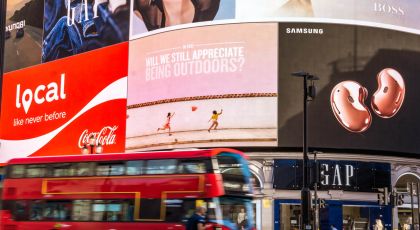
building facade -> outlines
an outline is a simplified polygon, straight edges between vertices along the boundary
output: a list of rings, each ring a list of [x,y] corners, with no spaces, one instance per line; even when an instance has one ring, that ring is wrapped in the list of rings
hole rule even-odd
[[[364,191],[348,191],[344,188],[339,189],[339,181],[344,185],[351,183],[348,176],[354,177],[357,172],[349,170],[347,175],[341,175],[341,182],[337,174],[333,175],[329,178],[331,184],[336,183],[337,187],[330,186],[325,189],[318,189],[318,197],[325,200],[325,207],[320,209],[319,219],[320,229],[329,229],[330,225],[334,225],[339,229],[351,229],[352,225],[365,229],[370,229],[375,223],[376,218],[380,218],[385,229],[402,229],[412,224],[411,217],[411,197],[408,192],[407,183],[418,183],[419,177],[419,160],[410,158],[391,157],[356,154],[341,154],[319,153],[317,158],[322,162],[334,162],[332,169],[338,167],[346,169],[346,163],[360,163],[360,165],[373,164],[379,165],[385,170],[377,174],[379,180],[384,179],[389,183],[390,190],[395,189],[405,194],[403,204],[394,207],[391,203],[387,205],[380,205],[378,198],[379,191],[372,190],[368,192]],[[295,179],[290,173],[285,173],[285,170],[276,170],[276,161],[278,168],[280,163],[287,164],[294,161],[300,161],[303,153],[278,153],[257,152],[248,154],[251,159],[250,163],[252,171],[259,182],[261,189],[256,189],[256,203],[260,203],[261,210],[257,212],[261,229],[298,229],[300,210],[300,189],[275,189],[276,185],[281,181],[289,182]],[[418,223],[417,199],[414,195],[414,224]],[[373,179],[372,175],[367,175],[364,179],[361,173],[360,180]],[[378,168],[370,168],[371,172],[379,172]],[[351,185],[353,190],[358,190],[356,185]],[[384,180],[375,182],[379,185],[384,181]],[[357,171],[361,168],[353,168]],[[302,170],[301,167],[295,170]],[[372,186],[374,181],[370,181]]]

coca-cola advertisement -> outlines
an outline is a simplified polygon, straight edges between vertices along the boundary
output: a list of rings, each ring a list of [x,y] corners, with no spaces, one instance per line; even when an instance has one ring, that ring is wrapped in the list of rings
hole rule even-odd
[[[56,155],[81,154],[82,147],[91,145],[95,146],[100,145],[104,152],[123,152],[125,147],[125,134],[128,58],[128,43],[122,43],[101,49],[39,65],[31,68],[11,72],[4,75],[1,121],[2,127],[0,135],[1,139],[0,164],[12,158],[18,157]]]

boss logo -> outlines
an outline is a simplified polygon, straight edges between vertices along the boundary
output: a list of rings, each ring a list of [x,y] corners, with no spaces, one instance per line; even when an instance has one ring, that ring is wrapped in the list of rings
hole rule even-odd
[[[395,15],[405,15],[405,11],[401,7],[395,6],[385,3],[381,3],[375,2],[374,5],[374,11],[376,12],[380,12]]]

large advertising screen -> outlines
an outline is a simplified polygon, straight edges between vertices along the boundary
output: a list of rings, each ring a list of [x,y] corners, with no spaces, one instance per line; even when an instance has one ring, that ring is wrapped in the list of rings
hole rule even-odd
[[[249,24],[235,24],[200,27],[172,31],[138,39],[130,42],[128,93],[127,149],[214,146],[273,146],[277,145],[277,34],[277,23],[251,23]]]
[[[130,1],[125,0],[121,1],[90,1],[78,0],[74,1],[60,0],[45,0],[43,27],[42,62],[46,62],[100,48],[128,40],[129,32]]]
[[[354,20],[384,24],[420,30],[420,15],[418,12],[420,8],[420,2],[408,0],[342,0],[338,1],[324,0],[263,0],[259,1],[251,0],[242,0],[237,2],[236,7],[236,19],[243,21],[256,20],[278,20],[283,21],[289,17],[302,21],[311,21],[311,18],[334,19]]]
[[[333,23],[357,24],[361,22],[371,22],[401,30],[420,30],[420,15],[417,11],[420,7],[420,2],[409,0],[343,0],[339,1],[319,0],[212,0],[134,0],[112,1],[92,1],[76,0],[72,1],[58,0],[8,0],[7,5],[6,39],[5,58],[5,72],[7,72],[77,54],[125,41],[155,34],[183,28],[216,24],[269,21],[289,21],[312,22],[326,19]]]
[[[4,72],[7,72],[34,65],[41,63],[41,55],[43,27],[43,16],[44,0],[25,0],[21,1],[15,0],[8,0],[7,3],[6,18],[4,64]]]
[[[80,154],[80,149],[92,135],[103,146],[105,152],[120,152],[124,151],[126,111],[127,83],[128,55],[128,43],[119,44],[63,59],[8,73],[4,75],[3,92],[1,116],[0,163],[3,163],[12,158],[19,157],[51,155]]]
[[[6,25],[5,60],[5,72],[16,70],[65,57],[123,42],[128,40],[129,34],[130,10],[130,1],[92,1],[76,0],[72,1],[60,0],[9,0],[7,2]]]
[[[131,12],[131,38],[134,39],[144,33],[158,29],[167,28],[172,26],[193,23],[215,21],[235,18],[235,10],[236,0],[151,0],[137,0],[132,1]]]
[[[359,26],[319,23],[280,23],[279,34],[279,93],[279,147],[302,147],[303,102],[302,78],[293,77],[290,73],[303,70],[321,78],[313,83],[317,86],[317,97],[308,104],[308,141],[310,147],[356,150],[387,151],[394,153],[402,152],[407,153],[420,153],[418,146],[417,135],[420,131],[420,122],[416,117],[420,110],[417,105],[420,98],[420,81],[418,75],[420,68],[420,35],[368,26]]]

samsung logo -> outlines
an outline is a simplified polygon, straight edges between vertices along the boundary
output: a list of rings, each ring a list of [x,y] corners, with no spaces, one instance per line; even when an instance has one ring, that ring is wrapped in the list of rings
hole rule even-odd
[[[286,33],[289,34],[323,34],[323,29],[321,28],[286,28]]]

